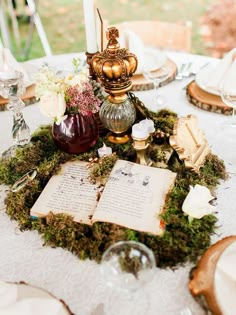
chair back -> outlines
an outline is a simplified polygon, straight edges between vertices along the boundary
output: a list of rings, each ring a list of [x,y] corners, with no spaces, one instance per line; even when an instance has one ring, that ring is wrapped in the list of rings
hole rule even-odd
[[[137,34],[142,40],[145,46],[151,46],[155,47],[171,49],[172,50],[190,52],[191,48],[191,41],[192,25],[191,21],[186,22],[181,24],[175,23],[165,22],[153,20],[142,20],[138,21],[128,21],[111,25],[117,27],[121,37],[124,30],[130,30]]]

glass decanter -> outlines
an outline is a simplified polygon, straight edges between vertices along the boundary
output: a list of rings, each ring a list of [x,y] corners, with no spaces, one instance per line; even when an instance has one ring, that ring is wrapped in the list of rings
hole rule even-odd
[[[25,92],[25,88],[23,84],[23,73],[16,71],[11,71],[4,76],[0,76],[0,95],[5,98],[8,98],[9,101],[7,105],[7,109],[13,111],[13,119],[12,134],[13,144],[10,148],[3,152],[2,158],[8,158],[14,156],[16,148],[29,143],[31,138],[30,130],[24,119],[22,111],[25,105],[23,101],[19,97]]]

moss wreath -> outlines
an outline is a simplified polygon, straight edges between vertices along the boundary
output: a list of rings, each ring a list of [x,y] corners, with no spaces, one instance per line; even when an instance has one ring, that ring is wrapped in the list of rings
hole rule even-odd
[[[198,184],[207,186],[212,192],[221,179],[226,179],[226,174],[224,163],[212,154],[208,155],[204,165],[197,173],[185,168],[184,164],[179,160],[177,155],[173,154],[168,164],[168,168],[177,173],[176,181],[173,189],[169,195],[161,218],[165,225],[165,233],[161,236],[156,236],[121,227],[113,224],[97,222],[91,226],[74,222],[72,217],[66,214],[56,214],[51,213],[46,217],[35,220],[30,217],[30,209],[44,188],[51,176],[59,170],[61,164],[74,159],[89,161],[97,156],[97,150],[106,140],[105,136],[100,137],[95,147],[88,152],[78,155],[70,155],[59,150],[55,145],[51,135],[51,126],[42,126],[34,133],[30,144],[18,149],[15,157],[8,160],[0,160],[0,183],[10,185],[31,169],[37,169],[37,177],[18,192],[9,191],[5,200],[7,214],[13,219],[18,221],[21,230],[30,229],[37,230],[42,235],[47,245],[65,248],[77,255],[81,259],[88,258],[99,262],[103,253],[107,247],[118,241],[125,240],[134,240],[143,243],[153,250],[158,267],[175,267],[188,261],[195,262],[210,245],[210,238],[217,228],[217,219],[215,214],[207,215],[200,219],[194,219],[190,222],[181,209],[183,201],[188,193],[190,185]],[[155,113],[147,110],[140,101],[130,94],[138,110],[138,118],[146,116],[154,121],[156,132],[153,138],[153,143],[169,146],[168,139],[172,132],[177,117],[175,113],[165,110]],[[91,168],[91,178],[102,180],[107,179],[116,159],[113,155],[105,158],[104,163],[96,164]],[[134,161],[136,156],[131,143],[123,145],[111,145],[118,158]],[[151,159],[156,162],[164,160],[161,149],[155,148],[148,152]]]

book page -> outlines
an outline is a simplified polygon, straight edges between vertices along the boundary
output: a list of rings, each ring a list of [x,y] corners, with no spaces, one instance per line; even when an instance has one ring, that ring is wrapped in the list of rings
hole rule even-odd
[[[51,211],[54,213],[66,213],[71,215],[74,217],[74,221],[82,223],[91,224],[91,216],[93,213],[97,203],[97,187],[89,182],[88,175],[87,162],[74,161],[72,162],[68,162],[64,164],[59,174],[55,175],[51,178],[32,208],[31,213],[32,216],[45,216]]]
[[[163,208],[167,194],[172,187],[177,174],[168,170],[145,166],[122,160],[118,160],[113,169],[98,204],[92,220],[93,222],[100,221],[113,223],[136,230],[151,233],[156,235],[161,234],[160,221],[158,216]]]

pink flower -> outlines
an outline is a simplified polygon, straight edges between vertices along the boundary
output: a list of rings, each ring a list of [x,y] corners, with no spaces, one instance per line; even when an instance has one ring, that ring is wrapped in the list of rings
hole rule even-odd
[[[72,87],[71,85],[65,92],[65,97],[67,110],[65,111],[68,113],[77,113],[79,112],[84,115],[90,112],[96,113],[99,109],[100,102],[98,98],[94,95],[93,89],[90,83],[88,82],[83,82],[82,85],[82,90],[76,85]]]

